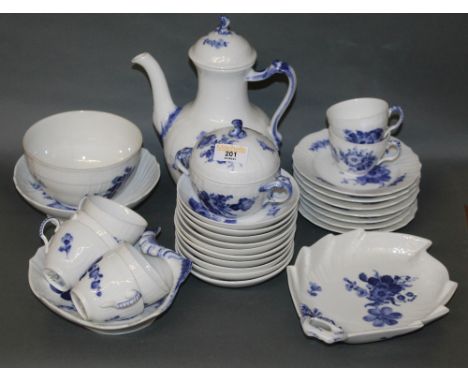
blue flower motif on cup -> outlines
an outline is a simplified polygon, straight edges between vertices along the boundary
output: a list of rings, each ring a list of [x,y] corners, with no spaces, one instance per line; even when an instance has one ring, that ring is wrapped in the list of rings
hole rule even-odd
[[[130,177],[132,173],[134,168],[129,166],[130,167],[126,167],[123,174],[114,178],[111,183],[112,184],[110,188],[108,188],[105,192],[101,194],[104,197],[111,199],[115,194],[124,182]]]
[[[356,177],[354,180],[355,183],[360,185],[373,184],[380,184],[381,186],[385,186],[385,183],[391,180],[391,172],[388,168],[383,165],[379,165],[372,168],[367,174]]]
[[[90,285],[91,289],[95,290],[98,297],[102,296],[101,286],[100,284],[103,277],[103,275],[101,272],[98,262],[94,263],[88,270],[88,278],[92,280]]]
[[[314,152],[327,147],[331,144],[330,143],[329,139],[324,139],[315,142],[310,145],[309,150],[314,151]]]
[[[368,314],[362,318],[366,321],[371,322],[374,327],[383,327],[386,325],[392,326],[398,324],[398,320],[402,317],[402,314],[398,312],[394,312],[391,307],[383,306],[385,307],[376,307],[367,310]]]
[[[360,144],[373,144],[378,142],[382,140],[384,136],[384,131],[382,128],[379,128],[368,131],[352,130],[345,129],[344,132],[345,136],[345,140],[351,143]]]
[[[62,244],[61,245],[58,249],[59,252],[65,252],[66,255],[68,255],[70,251],[72,246],[71,244],[73,240],[73,235],[69,233],[65,233],[60,240],[61,240]]]
[[[225,40],[220,38],[218,39],[213,39],[205,38],[203,42],[203,45],[208,45],[216,49],[227,47],[229,43]]]
[[[255,197],[251,198],[244,197],[240,198],[236,203],[229,203],[230,200],[233,199],[233,195],[225,195],[212,193],[208,193],[202,190],[198,195],[199,198],[210,211],[217,215],[224,216],[230,218],[237,216],[232,212],[239,211],[246,211],[250,209],[254,204],[256,199]]]
[[[372,151],[364,150],[358,150],[357,148],[347,149],[346,153],[340,150],[339,150],[338,154],[339,156],[339,160],[343,162],[347,165],[349,170],[356,172],[363,171],[371,169],[376,162],[377,158]]]
[[[309,282],[309,287],[307,291],[309,295],[314,296],[314,297],[318,295],[318,292],[321,292],[322,290],[321,286],[314,282]]]

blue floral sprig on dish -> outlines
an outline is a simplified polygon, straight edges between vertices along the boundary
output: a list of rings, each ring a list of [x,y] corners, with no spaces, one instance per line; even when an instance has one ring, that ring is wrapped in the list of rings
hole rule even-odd
[[[301,304],[300,307],[301,317],[305,317],[318,318],[326,322],[328,322],[336,326],[335,322],[331,319],[323,315],[323,314],[319,309],[315,308],[311,309],[305,304]]]
[[[407,290],[416,279],[415,277],[394,275],[381,275],[375,270],[373,276],[368,276],[363,272],[359,274],[359,280],[364,283],[364,287],[360,286],[357,281],[352,281],[344,277],[345,287],[347,291],[355,291],[359,297],[365,297],[368,301],[371,301],[364,306],[377,306],[390,303],[397,306],[402,303],[415,301],[416,295],[412,292]]]
[[[388,183],[391,179],[391,171],[387,167],[382,165],[378,165],[371,169],[367,174],[356,177],[354,180],[355,183],[360,185],[373,184],[378,184],[384,187],[387,181]]]
[[[121,175],[116,177],[112,180],[111,185],[105,192],[101,194],[104,197],[111,199],[116,193],[125,181],[130,177],[132,173],[134,168],[130,166],[129,166],[124,169],[124,173]]]
[[[73,235],[69,233],[65,233],[60,239],[62,243],[60,247],[58,249],[59,252],[63,252],[67,255],[68,255],[72,247]]]
[[[209,210],[215,214],[227,217],[232,218],[236,216],[234,212],[241,211],[246,211],[250,209],[255,202],[256,198],[249,198],[245,197],[239,198],[238,202],[232,203],[228,203],[233,199],[233,195],[227,195],[212,193],[208,193],[203,191],[198,194],[199,199],[207,206]]]
[[[386,325],[392,326],[398,324],[398,319],[402,318],[402,314],[398,312],[394,312],[392,308],[384,306],[385,307],[379,307],[368,309],[368,314],[362,318],[366,321],[371,322],[374,327],[382,327]]]
[[[322,287],[316,283],[314,282],[309,282],[309,287],[307,291],[307,292],[309,295],[314,297],[318,295],[319,294],[317,293],[322,291]]]
[[[331,144],[330,143],[329,139],[322,139],[324,140],[320,140],[313,143],[309,146],[309,150],[314,151],[314,152],[327,147]]]
[[[373,151],[364,150],[360,150],[356,148],[352,148],[345,151],[339,150],[338,154],[339,160],[343,162],[348,166],[349,170],[357,172],[371,169],[374,164],[377,160],[377,158],[373,152]]]
[[[379,128],[368,131],[352,130],[344,129],[345,140],[351,143],[360,144],[373,144],[378,142],[382,140],[384,136],[384,131],[382,128]]]

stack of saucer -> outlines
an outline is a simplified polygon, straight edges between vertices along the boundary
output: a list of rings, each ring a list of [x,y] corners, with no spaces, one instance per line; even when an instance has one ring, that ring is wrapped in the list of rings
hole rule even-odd
[[[304,137],[294,149],[293,158],[294,176],[301,190],[301,197],[299,211],[306,219],[319,226],[328,230],[341,233],[355,229],[394,231],[408,224],[415,216],[417,209],[417,198],[421,173],[421,164],[418,157],[409,147],[399,140],[393,137],[400,147],[400,155],[396,160],[379,165],[366,174],[362,175],[354,175],[341,171],[333,157],[330,145],[328,128]]]
[[[231,219],[215,214],[206,208],[200,200],[193,187],[189,176],[183,174],[177,185],[177,206],[174,219],[176,231],[176,240],[175,247],[177,252],[192,260],[192,273],[198,278],[214,285],[228,287],[245,287],[260,283],[273,277],[282,271],[291,261],[294,251],[294,238],[296,227],[297,207],[299,199],[299,189],[291,175],[282,169],[281,175],[290,179],[293,191],[291,198],[286,202],[276,206],[266,206],[252,215]]]

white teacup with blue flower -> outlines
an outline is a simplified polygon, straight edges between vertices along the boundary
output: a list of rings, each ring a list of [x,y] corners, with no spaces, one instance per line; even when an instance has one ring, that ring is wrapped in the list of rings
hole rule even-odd
[[[118,241],[100,225],[83,212],[78,212],[69,220],[62,223],[58,220],[54,218],[49,218],[43,221],[40,227],[40,236],[45,245],[45,253],[44,276],[49,283],[55,288],[64,292],[71,289],[89,267],[93,263],[106,252],[118,245]],[[55,233],[49,241],[44,234],[44,228],[50,223],[55,225]]]
[[[359,144],[373,144],[385,140],[400,127],[404,119],[403,109],[399,106],[394,106],[390,107],[386,101],[376,98],[357,98],[340,102],[331,106],[326,113],[329,125],[329,130],[333,132],[336,136],[350,143]],[[395,116],[399,117],[397,122],[389,126],[389,120]]]
[[[208,210],[217,215],[230,219],[234,219],[251,215],[268,206],[280,204],[289,200],[292,194],[292,187],[290,179],[280,174],[280,159],[277,147],[270,139],[254,130],[244,127],[242,120],[236,119],[231,122],[232,126],[201,134],[198,138],[193,148],[186,148],[179,151],[176,162],[179,169],[189,176],[199,199]],[[199,212],[199,207],[192,207]]]
[[[332,154],[338,167],[342,171],[359,175],[366,174],[378,165],[395,160],[400,156],[400,143],[395,139],[389,138],[370,144],[357,144],[351,143],[337,136],[331,131],[329,131],[329,137]]]

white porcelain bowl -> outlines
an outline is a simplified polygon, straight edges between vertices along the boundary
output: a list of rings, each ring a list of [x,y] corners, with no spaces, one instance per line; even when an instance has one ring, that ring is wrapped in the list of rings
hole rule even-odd
[[[97,194],[107,197],[112,197],[131,175],[139,162],[142,143],[142,135],[138,127],[131,122],[117,115],[96,111],[69,111],[44,118],[29,128],[23,139],[23,145],[28,167],[34,177],[42,184],[49,195],[61,202],[71,205],[77,205],[84,196],[90,194]]]

